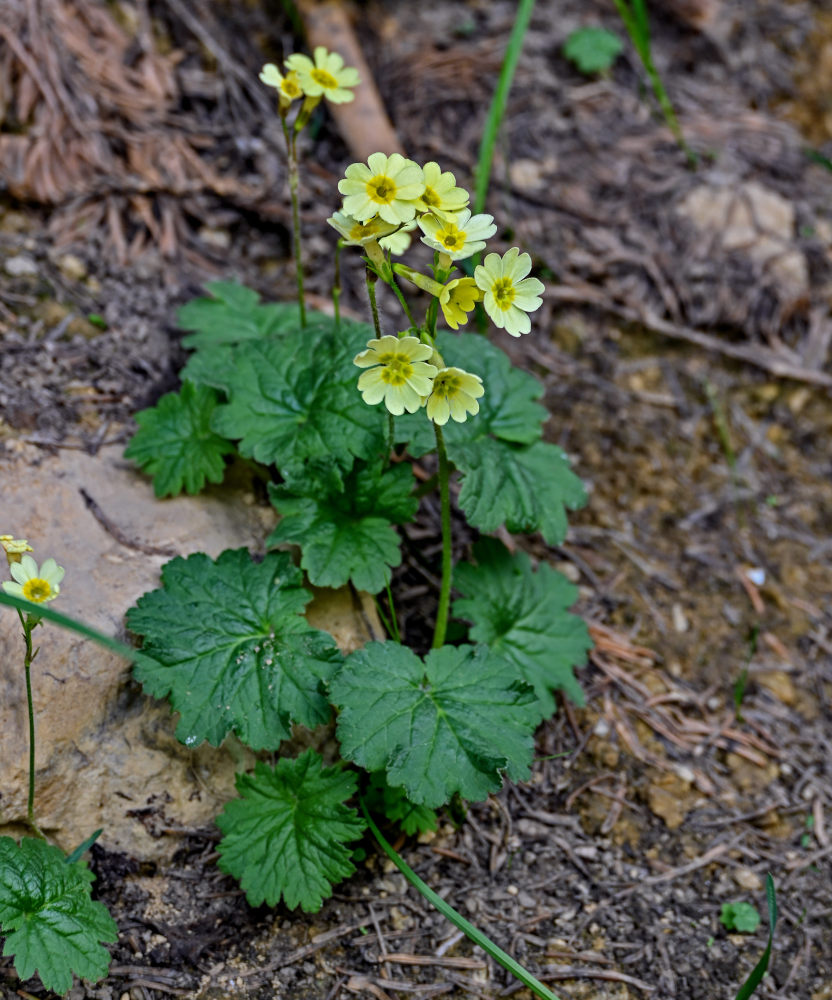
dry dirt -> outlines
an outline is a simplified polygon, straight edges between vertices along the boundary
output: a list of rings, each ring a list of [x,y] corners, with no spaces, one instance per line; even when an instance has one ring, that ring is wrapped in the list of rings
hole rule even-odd
[[[508,107],[487,205],[500,226],[497,243],[524,245],[550,290],[530,337],[496,341],[545,382],[550,438],[566,448],[591,497],[558,551],[531,537],[518,543],[575,579],[598,645],[581,677],[588,707],[565,706],[539,730],[533,780],[472,807],[461,825],[445,815],[438,834],[400,843],[403,855],[426,881],[564,998],[731,998],[766,946],[764,876],[775,878],[780,915],[770,973],[758,993],[769,1000],[831,1000],[832,992],[832,426],[829,296],[832,253],[832,174],[805,147],[831,157],[828,96],[810,67],[829,73],[832,27],[817,3],[714,0],[708,22],[694,27],[669,9],[653,12],[655,57],[700,165],[692,170],[662,124],[631,49],[605,78],[584,79],[559,54],[564,38],[583,22],[621,29],[602,0],[539,0]],[[292,297],[287,217],[213,188],[181,211],[178,254],[166,260],[148,234],[121,265],[111,217],[56,245],[53,208],[7,196],[0,203],[0,448],[23,439],[42,448],[95,448],[130,438],[130,415],[173,387],[184,356],[172,312],[210,277],[238,275],[271,298]],[[250,906],[215,865],[216,830],[183,830],[174,864],[164,871],[94,848],[95,892],[110,907],[121,931],[109,978],[69,995],[105,1000],[285,998],[529,996],[409,889],[368,840],[359,871],[314,917]],[[415,160],[437,159],[469,187],[485,113],[515,10],[512,2],[361,3],[362,45],[402,143]],[[224,139],[211,165],[255,185],[270,172],[270,204],[281,201],[285,179],[276,130],[245,119],[228,65],[196,40],[177,3],[149,3],[158,49],[181,48],[177,72],[200,78],[205,94],[178,109]],[[336,183],[351,156],[324,113],[308,141],[304,226],[312,302],[328,299],[332,237],[324,220],[337,206]],[[228,50],[249,74],[294,45],[280,10],[213,5]],[[431,608],[422,562],[407,557],[395,588],[413,642]],[[679,209],[696,190],[731,190],[743,212],[700,227]],[[765,919],[753,935],[728,934],[718,920],[723,902],[754,902]],[[365,316],[360,264],[345,259],[343,306]],[[405,547],[430,554],[440,526],[428,504]],[[19,989],[9,960],[0,959],[0,995],[45,997],[36,979]],[[124,196],[126,242],[141,229]],[[737,718],[734,686],[746,667],[749,676]],[[178,196],[157,191],[158,203],[179,206]]]

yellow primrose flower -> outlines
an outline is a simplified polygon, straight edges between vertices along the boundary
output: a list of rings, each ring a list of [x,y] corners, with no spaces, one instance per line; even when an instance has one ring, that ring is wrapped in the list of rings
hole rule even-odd
[[[283,107],[287,107],[294,100],[305,95],[297,72],[291,71],[284,76],[274,63],[268,63],[263,66],[258,78],[265,84],[278,90],[280,103]]]
[[[453,279],[443,286],[439,296],[439,303],[448,326],[455,330],[462,324],[467,323],[468,313],[474,309],[475,303],[483,297],[473,278],[464,277]]]
[[[4,549],[9,565],[20,562],[21,558],[24,553],[34,551],[25,539],[16,539],[11,535],[0,535],[0,545]]]
[[[542,303],[540,296],[545,286],[535,277],[526,277],[531,269],[531,259],[528,253],[520,253],[519,248],[513,246],[502,258],[496,253],[487,255],[483,264],[476,267],[474,277],[477,285],[484,293],[484,306],[487,313],[499,328],[505,328],[513,337],[530,332],[531,325],[528,313],[537,310]]]
[[[423,165],[425,189],[419,201],[418,206],[420,210],[431,212],[439,218],[445,218],[449,214],[454,214],[467,206],[469,202],[469,194],[463,189],[456,186],[455,177],[450,171],[442,172],[437,162],[431,161]]]
[[[66,571],[51,558],[47,559],[39,569],[32,556],[24,554],[19,563],[15,563],[10,566],[10,571],[14,581],[5,581],[2,586],[6,593],[37,603],[52,601],[59,593],[59,585]]]
[[[370,155],[367,164],[353,163],[345,170],[345,178],[339,181],[338,189],[344,195],[343,212],[361,221],[366,221],[378,215],[385,221],[398,225],[412,221],[417,211],[417,199],[421,197],[425,187],[422,170],[417,164],[395,152],[389,156],[378,152]]]
[[[466,258],[485,248],[485,241],[497,232],[491,215],[483,214],[473,216],[467,208],[461,210],[456,216],[439,219],[429,214],[421,217],[417,222],[425,234],[421,241],[430,247],[443,253],[451,260],[458,260]]]
[[[331,53],[323,46],[316,46],[313,53],[314,61],[304,54],[292,54],[284,62],[288,69],[297,73],[304,93],[310,97],[325,97],[334,103],[346,103],[354,100],[354,93],[349,88],[357,86],[360,81],[357,69],[350,67],[345,67],[343,58],[337,53]]]
[[[480,377],[455,367],[449,367],[438,371],[433,381],[432,392],[427,401],[427,417],[437,424],[444,425],[451,416],[455,422],[465,422],[469,413],[475,416],[479,411],[478,398],[485,394]]]
[[[385,222],[377,217],[361,222],[341,212],[335,212],[327,221],[342,237],[345,245],[358,245],[363,246],[370,242],[379,240],[383,237],[395,232],[396,228],[395,224]]]
[[[389,251],[395,256],[399,256],[405,253],[411,244],[411,238],[410,234],[416,227],[415,220],[402,226],[390,235],[381,239],[379,242],[381,247]]]
[[[354,357],[354,364],[362,368],[369,368],[359,378],[358,387],[365,402],[372,406],[384,400],[387,409],[394,415],[400,415],[405,411],[412,413],[421,408],[423,398],[429,396],[431,391],[431,381],[437,370],[435,366],[425,361],[432,356],[433,348],[420,342],[418,338],[410,336],[403,337],[386,336],[368,341],[366,350]]]

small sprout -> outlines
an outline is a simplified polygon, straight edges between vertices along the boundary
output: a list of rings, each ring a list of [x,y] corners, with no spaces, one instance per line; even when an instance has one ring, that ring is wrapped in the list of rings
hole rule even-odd
[[[742,933],[754,933],[759,925],[761,919],[758,910],[751,904],[744,902],[737,902],[733,903],[723,903],[719,920],[727,930]]]
[[[623,42],[617,35],[597,26],[589,26],[575,30],[567,39],[562,50],[565,57],[575,65],[580,72],[588,75],[609,70],[623,49]]]

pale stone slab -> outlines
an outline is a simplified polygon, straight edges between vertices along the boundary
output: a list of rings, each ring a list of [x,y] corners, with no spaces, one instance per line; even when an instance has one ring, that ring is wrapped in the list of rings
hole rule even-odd
[[[99,843],[144,859],[163,858],[177,847],[178,837],[163,830],[208,824],[234,792],[234,772],[252,764],[253,756],[235,739],[216,750],[206,745],[190,750],[174,739],[175,720],[167,705],[143,696],[122,659],[71,633],[45,623],[35,633],[41,650],[32,668],[37,732],[36,814],[43,829],[66,851],[73,848],[99,826],[105,828]],[[215,558],[224,549],[245,546],[258,553],[275,515],[243,490],[212,488],[200,496],[156,500],[149,481],[122,458],[122,446],[105,447],[96,456],[65,449],[55,456],[10,441],[0,457],[0,532],[28,538],[38,563],[52,555],[67,571],[54,607],[108,634],[125,638],[124,613],[143,593],[158,586],[161,566],[173,556],[203,551]],[[28,738],[20,627],[14,611],[0,607],[0,834],[23,832],[18,822],[26,814]],[[318,591],[309,616],[313,625],[330,631],[345,653],[382,634],[370,599],[345,591]]]

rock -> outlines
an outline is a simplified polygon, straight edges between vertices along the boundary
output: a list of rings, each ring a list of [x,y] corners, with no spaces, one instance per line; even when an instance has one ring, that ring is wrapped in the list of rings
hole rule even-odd
[[[762,890],[763,884],[762,880],[758,874],[749,868],[739,868],[731,871],[731,876],[737,885],[741,888],[749,892],[757,892]]]
[[[678,214],[687,219],[702,233],[718,239],[725,251],[743,252],[764,268],[789,295],[796,298],[806,293],[809,285],[808,267],[804,254],[794,246],[795,224],[795,207],[780,195],[755,181],[748,181],[735,187],[702,184],[691,190],[677,208]]]
[[[175,720],[168,705],[143,696],[122,659],[71,633],[45,623],[36,635],[42,650],[32,667],[37,733],[36,817],[52,840],[68,851],[102,826],[101,845],[142,859],[161,860],[176,850],[179,838],[164,829],[200,827],[210,823],[234,792],[234,771],[252,766],[253,756],[233,737],[220,748],[186,748],[174,738]],[[67,449],[52,458],[10,440],[0,458],[0,531],[29,539],[39,562],[51,555],[67,570],[56,608],[108,634],[124,637],[124,613],[143,593],[158,586],[160,568],[173,555],[204,551],[215,558],[225,548],[245,546],[260,552],[274,516],[269,508],[242,503],[239,492],[215,487],[196,497],[155,500],[150,482],[121,457],[122,446],[105,447],[95,457]],[[19,835],[27,807],[28,737],[20,628],[15,612],[0,607],[0,834]],[[358,608],[352,594],[319,590],[311,608],[312,623],[331,632],[345,652],[382,633],[370,600]],[[82,489],[111,526],[108,531],[85,503]]]
[[[692,806],[690,783],[673,773],[660,773],[651,782],[647,789],[646,798],[650,810],[664,821],[668,829],[674,830],[681,826]]]
[[[87,268],[84,262],[77,256],[71,253],[67,253],[58,258],[56,263],[59,269],[65,277],[71,281],[81,282],[87,275]]]
[[[3,265],[6,273],[13,277],[33,276],[38,274],[38,266],[34,259],[26,255],[19,255],[8,258]]]

